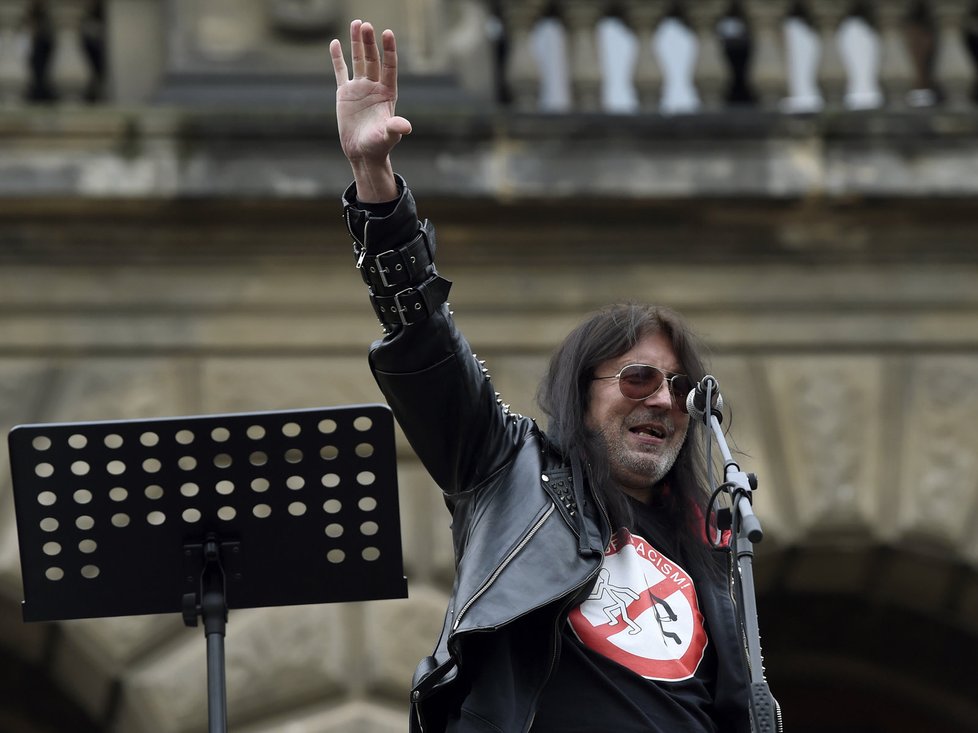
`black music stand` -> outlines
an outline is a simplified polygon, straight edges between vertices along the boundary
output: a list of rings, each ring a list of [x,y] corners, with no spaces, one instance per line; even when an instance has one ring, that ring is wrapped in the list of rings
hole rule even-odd
[[[224,733],[227,724],[224,640],[228,609],[401,598],[408,596],[402,563],[393,422],[389,407],[376,405],[122,421],[22,425],[10,431],[9,444],[24,591],[23,615],[25,622],[179,612],[190,627],[203,617],[207,649],[209,733]]]

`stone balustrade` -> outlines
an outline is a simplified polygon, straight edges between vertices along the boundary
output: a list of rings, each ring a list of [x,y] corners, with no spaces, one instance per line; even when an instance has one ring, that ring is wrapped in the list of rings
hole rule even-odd
[[[972,105],[978,98],[978,3],[970,0],[581,0],[420,0],[408,3],[399,16],[377,20],[399,24],[405,74],[417,77],[456,77],[467,90],[522,111],[693,113],[746,104],[789,112],[816,112],[826,107],[858,109]],[[202,50],[181,51],[184,36],[207,46],[211,57],[234,39],[248,47],[238,64],[248,72],[263,52],[272,65],[263,71],[289,72],[288,58],[298,59],[292,73],[300,74],[319,67],[319,58],[291,25],[287,34],[273,11],[294,5],[270,1],[245,8],[215,0],[199,7],[171,0],[0,0],[0,103],[97,100],[126,104],[156,98],[160,81]],[[383,15],[382,8],[361,8],[345,0],[335,0],[328,18],[286,18],[292,25],[317,22],[308,33],[320,40],[342,32],[340,19],[368,12]],[[446,51],[462,40],[496,53]],[[431,51],[434,37],[453,35],[440,52]],[[178,28],[162,29],[153,17],[174,19]],[[222,73],[235,70],[229,56],[220,63]],[[105,55],[114,62],[107,81]],[[276,27],[259,33],[255,28],[271,23]]]
[[[34,103],[87,101],[94,102],[103,100],[105,96],[106,66],[105,3],[100,0],[1,0],[0,5],[0,102],[8,103],[24,101]]]
[[[626,111],[695,112],[751,102],[789,112],[815,112],[827,106],[860,109],[883,107],[920,107],[945,102],[959,106],[975,102],[975,66],[978,59],[978,5],[964,0],[879,0],[872,2],[845,0],[796,1],[792,0],[623,0],[603,3],[592,0],[505,0],[498,11],[509,32],[508,80],[518,109],[550,111]]]

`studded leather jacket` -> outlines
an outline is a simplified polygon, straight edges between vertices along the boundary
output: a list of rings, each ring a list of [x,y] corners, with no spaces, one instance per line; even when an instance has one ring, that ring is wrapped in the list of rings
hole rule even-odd
[[[568,612],[590,592],[612,532],[605,513],[583,479],[583,469],[557,451],[533,420],[511,412],[494,391],[489,373],[455,325],[445,300],[450,286],[434,269],[434,228],[418,220],[412,194],[398,178],[402,193],[389,215],[376,217],[357,207],[354,186],[344,194],[345,219],[353,240],[356,260],[387,335],[371,345],[369,360],[372,371],[409,443],[442,491],[450,513],[457,572],[442,631],[432,654],[420,662],[411,687],[411,732],[469,731],[516,733],[530,730],[539,696],[560,657],[560,628]],[[729,593],[722,587],[704,589],[700,603],[718,653],[715,705],[722,731],[747,731],[747,684]]]

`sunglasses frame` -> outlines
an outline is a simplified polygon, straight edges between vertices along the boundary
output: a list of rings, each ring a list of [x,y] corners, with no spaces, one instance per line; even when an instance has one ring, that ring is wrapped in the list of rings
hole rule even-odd
[[[682,412],[686,413],[686,398],[693,387],[692,382],[686,374],[672,372],[650,364],[640,363],[631,363],[622,367],[617,374],[608,376],[593,376],[592,380],[603,380],[614,379],[618,381],[619,392],[627,399],[638,401],[644,400],[656,394],[666,385],[672,399]],[[624,392],[621,381],[622,373],[633,367],[642,367],[654,370],[662,375],[662,380],[652,392],[642,397],[632,397]],[[678,378],[685,379],[688,387],[681,399],[677,394],[674,381]]]

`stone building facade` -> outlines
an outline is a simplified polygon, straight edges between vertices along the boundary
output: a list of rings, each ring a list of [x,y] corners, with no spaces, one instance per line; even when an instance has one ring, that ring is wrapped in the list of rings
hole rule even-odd
[[[573,107],[562,114],[537,112],[534,95],[542,76],[528,49],[543,2],[498,4],[511,43],[502,68],[512,96],[507,106],[494,99],[492,18],[482,3],[454,1],[109,0],[105,28],[109,65],[104,104],[82,106],[86,67],[73,39],[84,3],[52,2],[59,42],[52,74],[61,94],[55,105],[24,104],[19,96],[29,74],[8,50],[27,37],[17,23],[22,3],[3,1],[0,11],[0,431],[25,423],[127,419],[369,403],[382,399],[365,368],[365,349],[380,333],[354,268],[337,201],[350,175],[336,144],[325,40],[342,33],[353,12],[398,30],[405,71],[399,108],[416,129],[397,151],[396,162],[439,232],[441,271],[453,281],[452,309],[508,404],[533,416],[535,386],[553,346],[584,314],[610,301],[651,300],[680,309],[712,348],[712,366],[732,411],[728,427],[743,467],[761,478],[755,506],[766,531],[756,564],[761,626],[770,679],[792,731],[978,731],[978,542],[973,527],[978,518],[978,223],[978,108],[970,97],[974,70],[963,38],[971,16],[968,2],[925,2],[941,50],[930,81],[941,81],[943,105],[921,108],[906,103],[923,67],[901,42],[912,3],[872,2],[886,101],[874,109],[852,110],[845,106],[846,68],[832,49],[837,25],[858,9],[846,2],[809,3],[824,46],[822,111],[799,116],[780,110],[787,77],[779,25],[793,9],[788,2],[744,2],[755,31],[756,106],[730,108],[722,99],[726,72],[711,24],[729,9],[724,1],[686,4],[702,48],[696,79],[703,106],[693,114],[665,115],[655,109],[664,74],[647,44],[669,3],[625,3],[642,43],[635,74],[641,109],[625,116],[600,111],[593,28],[601,3],[563,2]],[[242,733],[389,733],[405,730],[406,694],[413,667],[435,641],[453,572],[447,515],[437,491],[403,440],[397,449],[407,600],[232,610],[226,639],[231,728]],[[187,629],[178,614],[25,624],[9,459],[0,453],[0,730],[193,733],[206,730],[205,649],[201,631]]]

